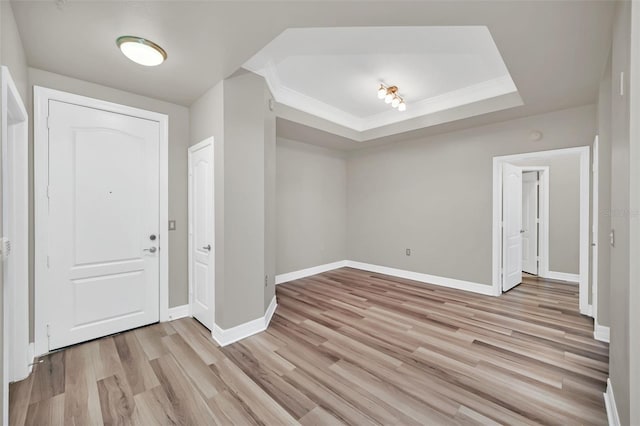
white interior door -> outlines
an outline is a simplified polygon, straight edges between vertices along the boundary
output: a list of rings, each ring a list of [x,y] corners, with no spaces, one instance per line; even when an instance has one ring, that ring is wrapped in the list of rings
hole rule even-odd
[[[214,323],[214,308],[215,286],[214,263],[214,222],[213,199],[214,195],[213,186],[213,139],[210,138],[194,146],[189,149],[189,209],[190,297],[191,315],[211,330]]]
[[[538,172],[527,172],[523,173],[523,185],[522,204],[523,220],[522,249],[523,271],[534,275],[538,275],[538,176]]]
[[[160,131],[158,122],[72,104],[49,100],[49,160],[48,269],[46,291],[50,301],[46,308],[50,350],[159,321],[159,151]]]
[[[507,163],[503,164],[503,276],[503,281],[502,283],[503,291],[507,291],[522,282],[522,192],[523,188],[522,177],[522,169]]]

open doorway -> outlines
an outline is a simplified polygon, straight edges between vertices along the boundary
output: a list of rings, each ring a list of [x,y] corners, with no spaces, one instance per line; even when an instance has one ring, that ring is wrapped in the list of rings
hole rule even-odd
[[[590,195],[589,166],[589,146],[498,157],[494,157],[494,191],[493,282],[495,295],[509,290],[522,282],[523,272],[537,275],[543,278],[573,282],[579,285],[580,313],[590,316],[592,310],[589,301],[589,199]]]

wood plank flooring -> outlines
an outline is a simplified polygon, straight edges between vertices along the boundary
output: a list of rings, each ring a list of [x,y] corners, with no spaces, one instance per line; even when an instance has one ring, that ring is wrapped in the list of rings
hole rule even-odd
[[[607,424],[603,400],[608,372],[608,345],[592,339],[593,321],[578,314],[578,286],[526,277],[524,283],[498,299],[345,268],[277,286],[278,308],[267,331],[221,349],[216,345],[205,328],[191,318],[158,324],[75,346],[46,356],[27,380],[10,385],[10,424],[19,425],[179,424],[184,425],[234,424],[238,425],[443,424]]]

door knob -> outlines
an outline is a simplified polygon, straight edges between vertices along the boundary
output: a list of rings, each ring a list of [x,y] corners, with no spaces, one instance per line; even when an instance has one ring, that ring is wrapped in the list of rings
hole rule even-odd
[[[211,245],[209,244],[206,246],[202,247],[202,249],[209,251],[211,250]]]
[[[151,247],[147,249],[143,249],[143,251],[147,251],[151,253],[155,253],[157,250],[157,248],[155,247]]]
[[[520,230],[520,233],[525,233],[525,230]]]

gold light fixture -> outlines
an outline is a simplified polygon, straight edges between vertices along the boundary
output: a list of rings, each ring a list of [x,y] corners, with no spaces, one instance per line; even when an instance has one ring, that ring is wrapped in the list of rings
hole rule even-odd
[[[380,84],[377,94],[379,99],[383,99],[385,103],[390,104],[394,108],[396,108],[400,111],[406,111],[406,104],[404,100],[398,93],[398,86],[385,86],[384,84]]]
[[[121,36],[116,40],[116,44],[127,58],[141,65],[148,66],[156,66],[161,64],[167,59],[167,54],[164,49],[152,41],[136,36]]]

